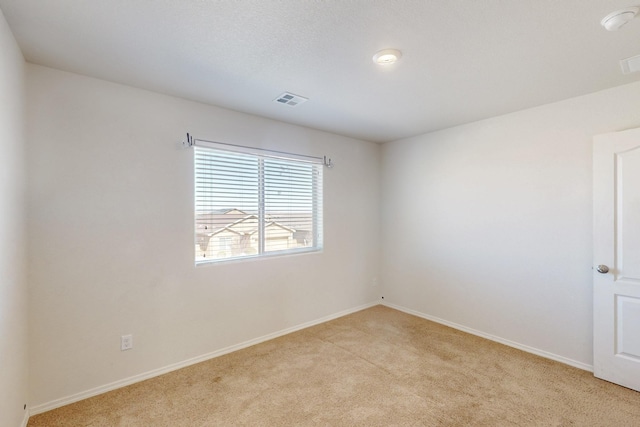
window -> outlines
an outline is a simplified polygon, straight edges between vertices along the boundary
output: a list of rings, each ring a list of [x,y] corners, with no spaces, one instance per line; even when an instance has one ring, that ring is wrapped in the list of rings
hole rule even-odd
[[[198,145],[194,147],[195,193],[195,264],[233,259],[313,251],[322,249],[322,164],[295,157],[248,149],[209,148]]]

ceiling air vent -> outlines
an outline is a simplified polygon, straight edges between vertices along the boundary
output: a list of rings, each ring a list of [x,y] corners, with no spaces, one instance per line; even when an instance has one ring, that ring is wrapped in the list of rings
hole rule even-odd
[[[620,61],[621,66],[624,74],[629,74],[631,73],[640,71],[640,55],[639,55],[632,57],[624,59],[625,60]]]
[[[280,103],[294,107],[298,105],[307,101],[309,99],[304,97],[285,92],[275,99],[274,98],[274,102]]]

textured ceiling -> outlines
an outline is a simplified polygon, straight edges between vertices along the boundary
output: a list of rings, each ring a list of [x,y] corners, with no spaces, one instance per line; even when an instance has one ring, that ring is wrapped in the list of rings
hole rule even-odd
[[[27,60],[34,63],[288,122],[377,142],[394,140],[585,94],[639,80],[640,74],[622,75],[618,60],[640,54],[640,16],[617,32],[607,32],[599,25],[603,16],[616,9],[634,5],[627,0],[236,0],[107,0],[0,0],[0,6]],[[379,67],[370,60],[376,50],[398,47],[403,53],[402,60],[393,66]],[[285,91],[308,97],[309,101],[293,109],[272,101]]]

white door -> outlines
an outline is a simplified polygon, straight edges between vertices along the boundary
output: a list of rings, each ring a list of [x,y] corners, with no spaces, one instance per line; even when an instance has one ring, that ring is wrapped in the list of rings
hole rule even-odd
[[[640,391],[640,128],[626,131],[596,136],[594,140],[593,161],[594,185],[594,281],[594,376]]]

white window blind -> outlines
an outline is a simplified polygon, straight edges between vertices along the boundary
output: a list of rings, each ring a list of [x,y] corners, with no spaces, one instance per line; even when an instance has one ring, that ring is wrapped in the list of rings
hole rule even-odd
[[[195,260],[197,264],[231,259],[320,250],[322,246],[322,164],[299,159],[261,153],[232,151],[224,149],[194,146],[195,192]]]

